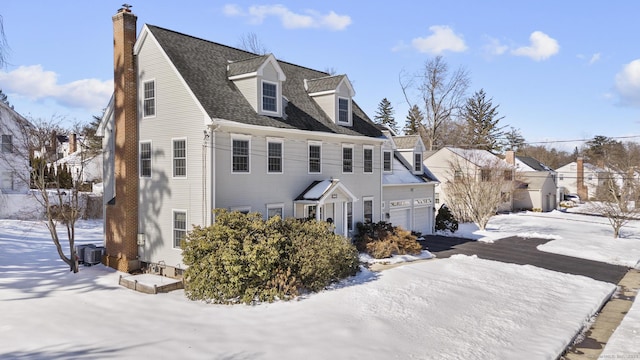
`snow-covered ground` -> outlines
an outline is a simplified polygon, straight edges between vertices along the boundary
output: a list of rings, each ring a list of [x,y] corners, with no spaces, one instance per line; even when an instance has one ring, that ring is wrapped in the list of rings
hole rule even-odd
[[[529,266],[502,263],[464,256],[416,262],[377,273],[366,270],[329,290],[294,301],[254,306],[220,306],[188,301],[181,290],[155,296],[139,293],[117,286],[119,273],[100,265],[81,268],[79,274],[71,274],[57,256],[43,224],[29,221],[0,220],[0,358],[164,358],[168,357],[230,359],[356,358],[383,359],[505,359],[509,358],[555,359],[615,289],[615,285]],[[565,239],[567,230],[556,224],[551,229],[549,219],[536,216],[525,217],[532,224],[520,230],[509,224],[512,215],[501,215],[491,220],[489,232],[499,238],[513,230],[514,234],[533,233]],[[82,221],[76,237],[84,242],[100,244],[102,231],[100,223]],[[621,335],[621,343],[630,343],[637,334],[637,315],[640,310],[636,304],[628,317],[635,316],[626,335]],[[593,222],[565,221],[572,230],[591,236]],[[625,354],[621,348],[612,350],[611,354]],[[474,236],[489,238],[476,232]],[[539,226],[532,225],[536,218]]]

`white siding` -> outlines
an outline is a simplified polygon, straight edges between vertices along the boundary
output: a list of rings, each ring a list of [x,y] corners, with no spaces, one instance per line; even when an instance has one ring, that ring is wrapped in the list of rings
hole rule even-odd
[[[238,80],[234,80],[234,83],[250,104],[257,113],[259,108],[258,93],[259,93],[258,86],[258,81],[255,76],[250,78],[247,78]]]
[[[146,241],[139,253],[142,261],[151,262],[163,261],[169,266],[182,266],[181,250],[173,248],[172,209],[185,209],[189,220],[188,229],[194,224],[204,224],[208,213],[206,199],[203,194],[203,115],[197,104],[155,43],[148,38],[138,55],[139,77],[139,84],[148,79],[154,79],[156,90],[156,116],[152,118],[142,119],[142,107],[139,101],[139,124],[140,138],[152,142],[152,155],[151,178],[140,178],[139,205],[139,232],[145,234]],[[173,160],[172,141],[176,138],[187,139],[187,178],[173,178],[172,173]]]

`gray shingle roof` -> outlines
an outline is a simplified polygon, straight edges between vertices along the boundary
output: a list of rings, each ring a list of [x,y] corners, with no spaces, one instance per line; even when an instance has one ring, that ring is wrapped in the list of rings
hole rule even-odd
[[[551,171],[552,169],[542,163],[534,158],[526,156],[516,156],[516,158],[528,166],[536,171]]]
[[[335,90],[338,86],[340,82],[344,79],[344,75],[339,75],[335,76],[329,76],[321,78],[311,79],[307,79],[307,89],[308,93],[314,93],[318,92]]]
[[[398,149],[411,149],[415,148],[417,141],[418,143],[419,136],[417,135],[406,135],[404,136],[395,136],[392,138],[395,144]]]
[[[246,61],[245,64],[237,64],[233,71],[244,71],[258,61],[255,54],[151,25],[147,26],[210,117],[224,119],[246,124],[287,129],[295,129],[358,136],[381,137],[381,132],[356,103],[353,101],[353,126],[347,127],[335,124],[322,110],[308,94],[304,86],[304,79],[315,79],[327,77],[327,73],[280,61],[278,63],[287,78],[283,83],[282,95],[288,99],[285,118],[271,117],[257,114],[242,94],[228,77],[227,67],[231,62]]]
[[[262,56],[256,56],[245,60],[241,60],[233,62],[228,64],[228,76],[232,76],[256,72],[261,65],[265,62],[269,55],[264,55]]]

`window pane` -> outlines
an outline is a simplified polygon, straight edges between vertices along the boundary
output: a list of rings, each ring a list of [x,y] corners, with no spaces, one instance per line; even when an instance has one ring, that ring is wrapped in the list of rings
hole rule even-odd
[[[321,147],[318,145],[310,145],[309,148],[309,172],[313,173],[317,173],[321,172]]]
[[[383,155],[384,155],[384,171],[391,171],[391,152],[387,151],[385,151]]]
[[[353,230],[353,204],[352,202],[348,202],[347,205],[347,226],[349,231]]]
[[[339,114],[338,121],[341,122],[348,122],[349,120],[348,114],[349,108],[349,101],[346,99],[340,98],[339,101],[339,111],[338,109]]]
[[[151,177],[151,143],[140,143],[140,176],[145,177]]]
[[[278,173],[282,172],[282,143],[276,142],[268,142],[268,172],[274,172]]]
[[[343,148],[343,172],[348,173],[352,172],[353,166],[353,148],[348,147],[344,147],[346,148]]]
[[[373,221],[373,201],[371,200],[365,200],[363,204],[364,208],[364,219],[366,223],[372,223]]]
[[[174,140],[173,145],[173,177],[182,177],[186,176],[186,140]]]
[[[414,171],[421,171],[422,169],[422,165],[421,154],[417,153],[415,153],[414,156]]]
[[[186,233],[186,212],[174,212],[173,226],[174,230],[174,247],[180,247],[181,240],[185,237]]]
[[[233,147],[232,172],[249,172],[249,141],[245,140],[233,140]]]
[[[263,83],[263,111],[271,111],[276,112],[277,110],[276,102],[277,98],[276,93],[277,95],[277,88],[275,84],[267,83]]]
[[[364,172],[367,173],[372,173],[373,171],[373,150],[371,149],[364,149]]]
[[[144,116],[151,116],[155,115],[155,85],[154,81],[144,82],[144,97],[143,108]]]
[[[283,217],[283,213],[282,208],[277,207],[279,208],[268,208],[268,215],[267,213],[268,218],[271,218],[275,216],[279,216],[281,218]]]
[[[13,151],[12,139],[12,135],[8,135],[4,134],[6,135],[2,135],[1,139],[2,141],[2,152],[5,153],[12,153]]]

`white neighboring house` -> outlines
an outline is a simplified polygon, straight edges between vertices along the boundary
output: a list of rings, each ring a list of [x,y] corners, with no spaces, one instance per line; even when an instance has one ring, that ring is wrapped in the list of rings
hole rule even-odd
[[[67,145],[62,147],[60,154],[68,154],[52,163],[55,169],[59,165],[66,164],[74,179],[78,179],[78,174],[80,174],[79,180],[83,183],[93,183],[102,181],[103,169],[103,158],[101,152],[92,153],[84,143],[84,139],[74,134],[68,135]]]
[[[543,212],[553,211],[558,204],[557,172],[534,158],[526,156],[518,156],[512,151],[505,152],[505,161],[510,164],[515,166],[516,176],[516,180],[519,184],[514,191],[513,200],[513,208],[526,210],[539,209]]]
[[[0,102],[0,193],[5,194],[25,194],[29,191],[30,167],[28,160],[28,128],[32,127],[31,123],[6,104]]]
[[[580,157],[577,161],[565,165],[556,169],[558,177],[558,187],[566,189],[565,194],[575,194],[579,195],[582,201],[587,201],[595,196],[597,188],[604,185],[611,174],[605,169],[589,163],[584,163]],[[582,182],[584,189],[582,191],[580,184]]]
[[[507,162],[486,150],[468,149],[464,149],[452,147],[445,147],[436,151],[425,151],[423,163],[435,176],[443,184],[450,181],[455,181],[456,176],[452,168],[452,164],[459,166],[467,173],[473,173],[477,174],[478,180],[482,181],[484,170],[489,170],[493,167],[498,166],[507,168],[511,166]],[[498,208],[499,211],[513,211],[512,194],[512,186],[502,190],[502,196],[505,200]],[[435,205],[437,210],[443,204],[448,202],[445,186],[437,186],[435,190]],[[513,175],[512,171],[509,172]]]
[[[357,223],[387,220],[383,202],[383,144],[389,141],[355,102],[353,86],[346,75],[334,75],[279,60],[273,54],[259,55],[155,26],[144,25],[139,36],[135,34],[137,17],[124,7],[114,17],[114,95],[103,117],[98,132],[103,137],[106,264],[123,271],[160,263],[175,270],[183,269],[180,242],[193,225],[207,226],[215,222],[213,210],[219,208],[244,212],[260,212],[266,219],[273,216],[307,218],[331,222],[336,233],[349,237],[355,234]],[[424,181],[416,178],[417,185],[399,185],[388,199],[411,200],[415,209],[428,209],[428,190],[417,196],[410,189],[425,188]],[[420,229],[426,230],[430,223],[419,221]],[[423,176],[422,170],[413,175]]]
[[[396,226],[426,235],[434,232],[435,222],[434,208],[435,188],[439,180],[422,164],[422,157],[425,147],[419,135],[403,136],[394,136],[388,131],[383,131],[389,140],[383,146],[383,208],[386,221]]]

